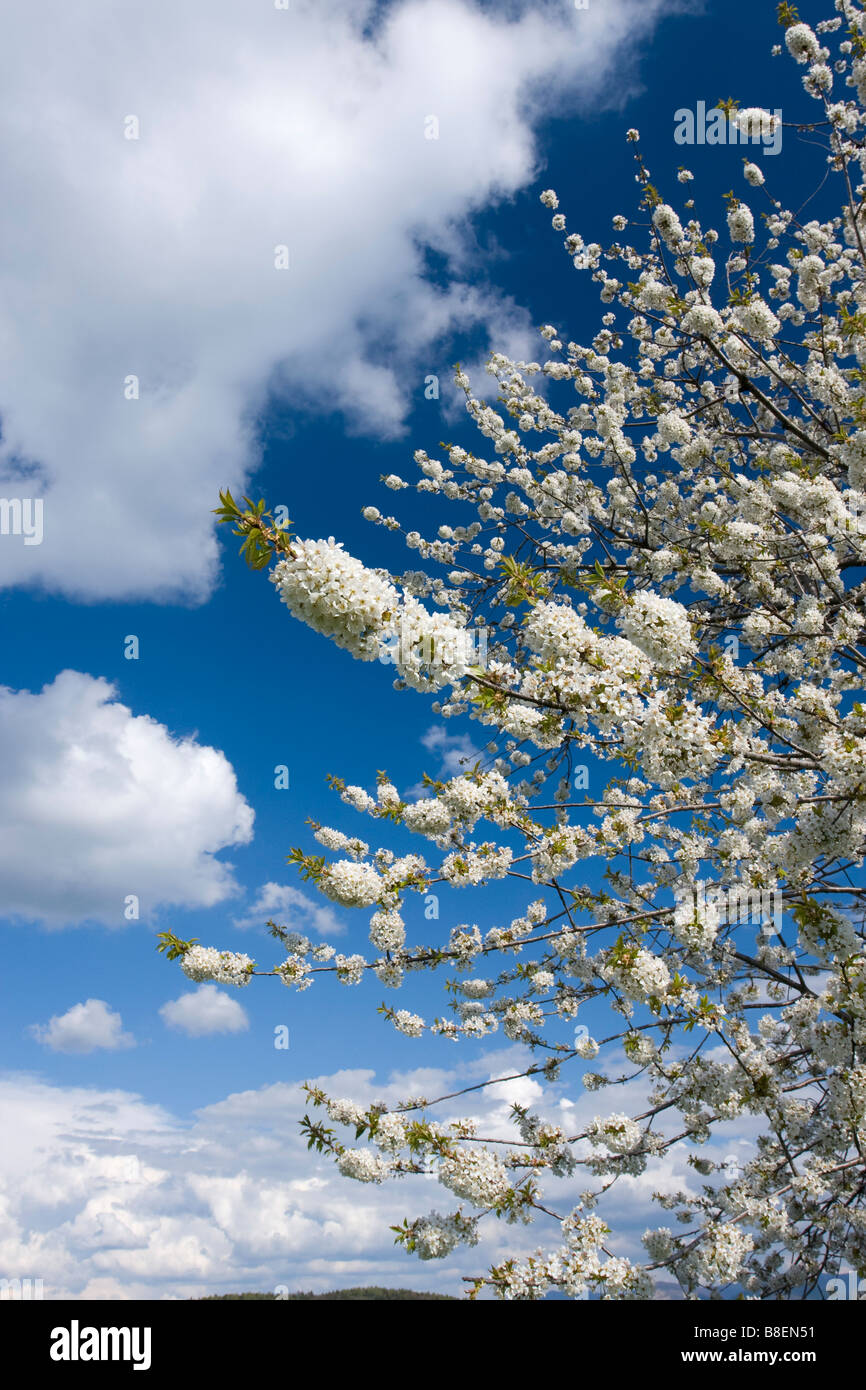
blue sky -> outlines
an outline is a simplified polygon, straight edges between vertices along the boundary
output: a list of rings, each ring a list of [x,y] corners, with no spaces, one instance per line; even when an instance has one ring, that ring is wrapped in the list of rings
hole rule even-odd
[[[192,989],[153,949],[158,929],[277,960],[261,927],[238,927],[267,881],[311,891],[284,862],[292,845],[313,846],[306,818],[365,833],[324,784],[327,772],[370,787],[380,767],[403,789],[449,765],[478,727],[451,724],[437,751],[429,699],[393,691],[387,667],[359,664],[291,620],[263,575],[249,573],[208,515],[224,484],[286,505],[301,536],[334,536],[368,563],[413,567],[399,541],[359,517],[368,503],[432,531],[423,497],[385,491],[378,478],[394,471],[414,482],[413,449],[472,439],[447,390],[453,362],[480,362],[488,345],[532,352],[532,327],[548,321],[586,342],[601,312],[590,282],[574,273],[537,195],[554,186],[572,229],[604,243],[612,217],[637,201],[626,128],[637,125],[655,182],[675,204],[692,194],[704,219],[721,222],[723,192],[744,192],[741,149],[677,147],[673,111],[734,95],[742,104],[805,111],[797,70],[768,51],[779,38],[771,3],[617,4],[511,6],[399,1],[374,15],[378,40],[363,37],[360,5],[337,4],[326,22],[298,0],[288,15],[226,3],[171,5],[120,8],[112,39],[104,4],[77,35],[63,6],[28,7],[14,2],[7,91],[2,304],[0,494],[45,496],[43,545],[0,536],[4,781],[0,799],[0,927],[4,942],[0,1027],[7,1115],[31,1116],[35,1171],[0,1236],[0,1273],[41,1276],[56,1294],[176,1293],[231,1287],[323,1287],[369,1281],[455,1288],[459,1274],[420,1267],[389,1248],[389,1202],[340,1183],[295,1140],[287,1084],[353,1067],[376,1096],[394,1069],[481,1077],[506,1070],[519,1054],[501,1046],[487,1059],[443,1041],[401,1039],[375,1012],[383,987],[320,984],[300,996],[266,980],[232,996],[247,1014],[242,1030],[192,1036],[165,1023],[159,1009]],[[280,1238],[247,1245],[212,1193],[221,1182],[234,1201],[305,1212]],[[119,1015],[126,1042],[85,1051],[56,1050],[106,1020],[50,1035],[49,1021],[94,998]],[[779,197],[818,182],[821,157],[786,129],[782,154],[760,160]],[[443,894],[439,924],[424,924],[420,899],[406,921],[423,939],[464,919],[490,926],[512,901],[502,890],[479,903]],[[108,1158],[157,1154],[167,1211]],[[369,1224],[317,1254],[329,1211],[368,1210]],[[367,914],[334,911],[338,950],[364,950]],[[432,1016],[441,1006],[440,991],[420,979],[388,1001]],[[198,1189],[179,1155],[188,1137],[207,1152]],[[12,1191],[29,1165],[23,1137],[0,1180]],[[185,1264],[170,1253],[184,1229],[199,1243]],[[141,114],[141,139],[125,142],[119,128],[128,112]],[[283,240],[293,255],[283,280],[268,259]],[[43,45],[48,55],[28,93],[23,76]],[[440,139],[424,141],[423,118],[441,111]],[[125,894],[140,896],[141,920],[123,922]],[[140,375],[141,400],[122,399],[126,374]],[[114,1225],[86,1205],[104,1190]],[[80,673],[51,696],[39,695],[65,670]],[[276,1025],[290,1027],[290,1051],[273,1049]],[[441,399],[424,399],[427,374],[441,377]],[[274,789],[276,765],[289,767],[290,789]],[[139,637],[139,659],[123,657],[128,635]],[[674,179],[680,163],[697,175],[685,188]],[[302,70],[324,89],[296,91]],[[395,1214],[425,1210],[415,1193]],[[296,25],[291,42],[268,25]],[[70,1175],[94,1169],[83,1189]]]

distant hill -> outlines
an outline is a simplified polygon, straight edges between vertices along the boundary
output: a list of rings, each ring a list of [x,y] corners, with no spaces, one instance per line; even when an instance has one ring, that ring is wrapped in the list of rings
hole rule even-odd
[[[359,1286],[322,1293],[306,1292],[296,1292],[281,1297],[271,1292],[246,1292],[204,1296],[200,1301],[248,1300],[292,1301],[343,1300],[391,1300],[462,1301],[450,1295],[422,1292],[399,1288],[395,1289],[376,1286]]]

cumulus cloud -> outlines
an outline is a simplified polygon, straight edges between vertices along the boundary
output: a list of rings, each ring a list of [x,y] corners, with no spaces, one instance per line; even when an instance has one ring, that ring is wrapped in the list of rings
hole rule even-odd
[[[440,724],[430,727],[421,737],[420,742],[425,749],[434,755],[437,763],[425,769],[428,775],[441,779],[446,779],[466,773],[482,756],[481,750],[477,748],[469,734],[452,734]],[[429,787],[420,781],[408,787],[403,795],[410,800],[422,799],[431,795]]]
[[[232,1095],[199,1111],[190,1126],[134,1095],[118,1091],[53,1086],[30,1077],[0,1076],[0,1102],[7,1131],[0,1154],[0,1267],[22,1278],[43,1278],[45,1298],[182,1298],[239,1289],[310,1288],[320,1290],[362,1282],[460,1291],[459,1272],[421,1266],[395,1249],[388,1226],[402,1194],[371,1191],[338,1176],[332,1165],[309,1153],[298,1125],[307,1104],[298,1084],[280,1083]],[[374,1083],[373,1073],[361,1071],[320,1080],[365,1096]],[[429,1184],[412,1197],[423,1206]]]
[[[234,771],[222,752],[187,738],[176,738],[154,719],[133,713],[116,699],[114,686],[101,678],[66,670],[38,693],[0,688],[0,881],[3,915],[55,926],[91,921],[124,926],[132,895],[144,920],[162,905],[205,907],[219,903],[237,891],[231,867],[215,857],[222,848],[250,841],[254,813],[238,790]]]
[[[309,1104],[297,1082],[281,1082],[232,1094],[199,1110],[187,1125],[162,1109],[123,1091],[51,1085],[32,1077],[0,1074],[0,1105],[6,1126],[0,1154],[0,1267],[22,1278],[43,1278],[45,1298],[184,1298],[231,1290],[326,1289],[361,1283],[463,1293],[462,1276],[479,1273],[510,1251],[526,1253],[558,1236],[554,1223],[526,1228],[482,1221],[479,1248],[459,1251],[447,1261],[420,1262],[394,1246],[390,1225],[404,1217],[454,1209],[453,1195],[421,1176],[377,1187],[344,1180],[326,1157],[308,1151],[298,1123]],[[382,1077],[360,1066],[311,1080],[331,1095],[391,1105],[411,1094],[436,1097],[493,1077],[509,1077],[527,1067],[530,1055],[513,1045],[453,1066],[408,1068]],[[605,1106],[597,1094],[582,1092],[576,1075],[578,1097],[568,1106],[561,1087],[526,1077],[458,1096],[435,1111],[439,1120],[474,1114],[489,1138],[514,1138],[510,1109],[515,1101],[576,1133]],[[611,1249],[640,1259],[651,1191],[692,1187],[696,1178],[679,1149],[641,1179],[622,1178],[599,1211],[614,1226]],[[577,1203],[587,1175],[579,1168],[572,1178],[551,1181],[551,1203],[564,1212]],[[737,1126],[727,1126],[708,1156],[737,1152]],[[633,1084],[617,1091],[616,1109],[640,1106],[641,1090]],[[355,1134],[340,1131],[351,1146]]]
[[[521,188],[540,173],[534,133],[541,121],[579,101],[622,101],[630,90],[629,63],[669,0],[610,0],[580,12],[564,1],[481,6],[468,0],[294,1],[288,11],[240,0],[212,0],[203,22],[201,0],[155,0],[138,7],[91,0],[84,25],[77,8],[57,0],[8,0],[0,60],[0,116],[7,134],[0,160],[5,287],[0,314],[0,496],[44,499],[44,541],[36,546],[10,535],[0,549],[0,585],[35,585],[78,598],[204,598],[214,581],[217,553],[210,512],[219,484],[241,488],[258,461],[257,422],[270,397],[341,410],[352,429],[394,436],[429,370],[441,370],[436,345],[457,328],[485,326],[506,338],[526,332],[526,313],[485,288],[466,228],[473,213]],[[441,251],[448,269],[435,285],[424,274],[425,245]]]
[[[84,1054],[99,1050],[118,1050],[135,1046],[133,1035],[123,1032],[121,1015],[111,1009],[104,1000],[89,999],[72,1007],[64,1014],[52,1017],[47,1025],[35,1024],[31,1027],[32,1035],[41,1043],[57,1053]]]
[[[424,733],[420,741],[425,749],[433,754],[438,762],[432,767],[425,769],[428,774],[439,779],[447,779],[466,773],[482,756],[482,752],[474,744],[469,734],[451,734],[440,725],[434,725]],[[431,795],[429,788],[419,781],[405,790],[406,799],[420,799]]]
[[[244,928],[263,925],[267,920],[278,919],[278,925],[303,934],[312,931],[324,936],[342,934],[347,930],[346,925],[331,906],[318,902],[294,886],[269,881],[261,887],[255,899],[243,915],[234,919],[234,926]]]
[[[205,984],[196,989],[162,1005],[159,1012],[167,1026],[180,1030],[193,1038],[218,1033],[235,1033],[247,1030],[250,1023],[244,1007],[213,984]]]
[[[455,776],[467,770],[481,756],[481,752],[474,744],[468,734],[451,735],[442,727],[438,725],[432,727],[421,737],[421,743],[427,750],[436,754],[440,761],[440,775]]]

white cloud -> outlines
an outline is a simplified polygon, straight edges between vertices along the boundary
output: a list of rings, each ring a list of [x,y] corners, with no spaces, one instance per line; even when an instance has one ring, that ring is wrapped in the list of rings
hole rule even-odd
[[[282,1082],[233,1094],[198,1111],[190,1124],[182,1124],[162,1109],[126,1092],[51,1086],[31,1076],[0,1075],[0,1106],[6,1126],[0,1156],[0,1265],[8,1277],[43,1278],[45,1298],[183,1298],[232,1290],[315,1289],[374,1283],[460,1293],[462,1276],[480,1273],[510,1252],[524,1253],[556,1242],[558,1230],[552,1221],[525,1228],[483,1221],[479,1248],[460,1251],[446,1261],[421,1262],[394,1246],[390,1224],[436,1209],[445,1213],[456,1206],[453,1195],[421,1176],[377,1187],[342,1179],[328,1158],[308,1151],[298,1123],[309,1104],[297,1083]],[[395,1072],[383,1080],[362,1067],[310,1079],[331,1095],[392,1104],[409,1095],[440,1096],[489,1078],[521,1072],[532,1058],[513,1045],[469,1059],[449,1070],[427,1066]],[[438,1119],[475,1115],[485,1136],[514,1138],[509,1112],[515,1100],[577,1133],[593,1115],[613,1108],[613,1101],[582,1090],[576,1074],[568,1079],[578,1093],[566,1116],[561,1085],[544,1087],[531,1078],[457,1096],[435,1111]],[[599,1209],[615,1231],[609,1244],[616,1252],[641,1259],[640,1233],[652,1222],[651,1191],[695,1185],[683,1146],[639,1179],[623,1178]],[[549,1180],[551,1205],[567,1212],[588,1182],[580,1167],[571,1179]],[[616,1109],[641,1108],[642,1086],[617,1089]],[[719,1153],[739,1152],[734,1125]],[[340,1131],[346,1142],[354,1143],[353,1131]]]
[[[123,1032],[121,1015],[111,1009],[105,1001],[93,999],[72,1006],[65,1014],[52,1017],[47,1025],[34,1024],[30,1030],[37,1040],[55,1052],[74,1054],[85,1054],[99,1049],[116,1050],[128,1048],[136,1045],[133,1036]]]
[[[330,905],[321,904],[294,886],[278,884],[270,880],[261,887],[254,901],[243,915],[234,919],[234,925],[241,929],[256,926],[262,926],[267,920],[278,919],[277,924],[302,934],[312,931],[324,936],[342,934],[348,929]]]
[[[298,1084],[281,1083],[233,1095],[198,1112],[193,1124],[184,1127],[157,1107],[123,1092],[52,1086],[30,1077],[0,1076],[0,1104],[8,1130],[0,1154],[0,1266],[8,1277],[43,1279],[45,1298],[180,1298],[238,1289],[311,1288],[320,1290],[361,1282],[460,1291],[459,1271],[425,1267],[394,1248],[389,1221],[408,1204],[425,1210],[430,1186],[416,1183],[413,1193],[366,1189],[338,1175],[332,1164],[309,1152],[298,1125],[307,1104]],[[371,1072],[349,1072],[321,1083],[366,1094],[374,1081]]]
[[[482,756],[482,752],[474,744],[469,734],[451,734],[441,724],[431,726],[421,737],[420,741],[424,748],[435,755],[436,763],[425,769],[428,776],[445,779],[460,775],[468,771]],[[420,781],[408,787],[403,794],[406,800],[423,799],[431,794],[429,788]]]
[[[451,734],[439,724],[429,728],[420,740],[425,749],[435,754],[439,760],[438,776],[453,777],[469,770],[482,755],[481,750],[474,744],[469,734]]]
[[[250,841],[254,813],[238,790],[234,771],[222,752],[188,738],[178,739],[152,718],[136,715],[114,698],[114,687],[105,680],[66,670],[39,693],[0,688],[0,894],[3,915],[56,926],[89,920],[124,926],[127,897],[137,896],[141,918],[148,919],[161,904],[196,907],[218,904],[237,890],[231,868],[214,857],[221,848]]]
[[[0,118],[7,133],[0,164],[4,290],[0,315],[0,495],[44,498],[44,542],[35,546],[9,535],[0,548],[0,584],[34,584],[78,598],[204,596],[214,581],[217,553],[210,511],[221,483],[239,488],[257,463],[256,423],[269,393],[346,412],[350,428],[393,436],[429,371],[448,371],[436,344],[457,325],[486,324],[511,336],[525,333],[526,313],[481,285],[466,228],[468,216],[540,175],[534,130],[542,119],[574,102],[622,102],[630,91],[629,64],[669,0],[608,0],[579,13],[568,2],[479,7],[468,0],[397,0],[387,8],[358,0],[294,0],[289,11],[232,0],[200,5],[161,0],[118,10],[111,0],[90,0],[87,22],[65,0],[8,0],[0,54]],[[420,247],[425,241],[446,254],[452,267],[444,287],[425,282]],[[278,245],[289,246],[290,269],[274,269]],[[140,399],[125,399],[124,381],[139,378]],[[429,115],[439,119],[438,139],[424,138]]]
[[[458,775],[472,765],[481,755],[468,734],[452,735],[439,725],[435,725],[425,732],[420,741],[427,750],[435,753],[440,758],[440,772],[452,776]]]
[[[219,1033],[235,1033],[248,1029],[249,1021],[246,1012],[240,1003],[226,994],[213,984],[203,984],[195,991],[189,992],[161,1006],[159,1012],[167,1026],[178,1029],[193,1037]]]

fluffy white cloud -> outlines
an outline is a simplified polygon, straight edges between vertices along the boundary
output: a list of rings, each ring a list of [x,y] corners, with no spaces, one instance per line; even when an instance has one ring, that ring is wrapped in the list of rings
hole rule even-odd
[[[437,755],[440,760],[439,776],[455,777],[470,769],[481,755],[481,751],[476,747],[468,734],[453,735],[440,725],[433,725],[421,738],[422,745],[429,751]]]
[[[342,1178],[327,1158],[308,1151],[297,1122],[309,1106],[297,1083],[282,1082],[234,1094],[197,1112],[192,1124],[182,1124],[163,1110],[123,1091],[58,1087],[28,1076],[0,1075],[0,1104],[6,1129],[0,1155],[0,1266],[7,1278],[42,1278],[45,1298],[187,1298],[228,1290],[324,1289],[370,1283],[461,1293],[463,1275],[476,1274],[511,1251],[527,1252],[556,1237],[556,1226],[510,1227],[498,1222],[482,1222],[481,1245],[442,1262],[420,1262],[393,1245],[392,1222],[455,1206],[453,1196],[422,1176],[377,1187]],[[313,1079],[333,1096],[391,1104],[408,1095],[439,1096],[493,1076],[506,1077],[525,1068],[530,1058],[515,1046],[446,1069],[423,1067],[392,1074],[384,1081],[360,1067]],[[578,1076],[576,1104],[532,1079],[506,1082],[437,1107],[437,1119],[475,1114],[489,1137],[513,1138],[510,1108],[515,1100],[576,1132],[605,1107],[598,1094],[580,1094]],[[618,1230],[612,1244],[617,1252],[641,1259],[640,1235],[647,1225],[647,1204],[652,1190],[693,1186],[695,1176],[679,1153],[642,1179],[623,1178],[600,1211]],[[580,1169],[572,1179],[552,1183],[552,1203],[565,1211],[576,1202],[587,1177]],[[632,1086],[617,1092],[617,1107],[640,1106],[640,1089]],[[737,1139],[731,1134],[712,1146],[711,1158],[735,1151]]]
[[[3,915],[57,926],[90,920],[123,926],[126,898],[136,895],[142,920],[164,904],[193,907],[216,905],[237,890],[230,867],[214,857],[225,846],[248,843],[252,835],[253,812],[238,790],[235,775],[223,753],[189,738],[175,739],[166,728],[147,716],[137,716],[114,698],[114,688],[105,680],[66,670],[39,693],[0,688],[0,897]]]
[[[0,60],[0,118],[6,131],[0,165],[3,278],[0,317],[0,495],[44,498],[44,541],[38,546],[9,535],[0,548],[0,582],[95,598],[204,596],[213,582],[217,555],[210,512],[220,483],[240,487],[257,462],[256,423],[269,394],[344,411],[352,428],[393,435],[427,372],[444,370],[435,345],[454,325],[486,324],[507,338],[526,329],[526,314],[479,286],[465,219],[492,200],[511,194],[538,174],[535,126],[576,99],[621,102],[629,90],[628,62],[670,0],[609,0],[579,12],[567,2],[479,6],[469,0],[293,1],[290,10],[233,0],[157,0],[120,10],[109,0],[89,0],[86,19],[64,0],[7,0]],[[443,285],[424,281],[423,244],[443,251],[451,268]],[[275,269],[275,247],[288,247],[289,269]],[[125,382],[137,377],[139,399],[127,399]]]
[[[441,725],[433,725],[422,735],[420,743],[437,758],[439,765],[426,768],[427,773],[441,779],[446,779],[466,773],[482,756],[481,750],[475,746],[469,734],[451,734]],[[404,796],[411,800],[424,798],[430,795],[429,789],[420,781],[405,789]]]
[[[35,1038],[53,1051],[74,1054],[86,1054],[98,1049],[113,1050],[128,1048],[136,1045],[133,1036],[123,1032],[121,1015],[111,1009],[104,1000],[89,999],[70,1008],[65,1014],[51,1017],[48,1024],[34,1024],[30,1030]]]
[[[234,919],[234,925],[239,928],[260,927],[268,920],[277,919],[279,925],[304,934],[311,931],[323,936],[343,934],[348,928],[330,905],[321,904],[294,886],[269,881],[261,887],[254,901],[243,915]]]
[[[401,1193],[364,1189],[335,1173],[333,1166],[308,1151],[298,1125],[306,1104],[298,1084],[281,1083],[231,1096],[198,1112],[192,1125],[181,1125],[159,1108],[124,1092],[51,1086],[29,1077],[0,1076],[0,1104],[8,1130],[0,1155],[0,1266],[7,1278],[42,1278],[45,1298],[181,1298],[239,1289],[311,1288],[320,1290],[362,1282],[460,1291],[459,1271],[422,1266],[395,1249],[388,1222],[405,1204]],[[340,1092],[372,1097],[373,1073],[349,1072],[322,1081]],[[418,1183],[408,1202],[423,1207],[431,1185]],[[444,1083],[445,1075],[424,1074],[424,1083]]]
[[[204,984],[197,989],[165,1003],[159,1010],[160,1015],[168,1026],[179,1029],[190,1036],[197,1037],[217,1033],[235,1033],[248,1029],[249,1021],[243,1006],[213,984]]]

